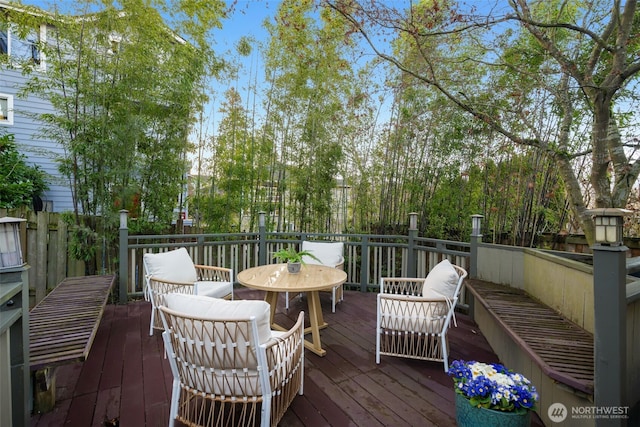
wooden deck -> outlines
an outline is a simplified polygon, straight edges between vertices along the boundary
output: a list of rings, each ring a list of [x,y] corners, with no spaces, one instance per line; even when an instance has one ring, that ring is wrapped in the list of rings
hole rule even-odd
[[[451,379],[444,373],[442,364],[383,356],[380,366],[375,364],[375,325],[376,297],[374,293],[345,292],[344,300],[332,314],[329,295],[321,295],[325,319],[330,326],[322,331],[322,341],[327,350],[325,358],[306,351],[304,395],[296,397],[280,426],[455,426],[454,393]],[[87,360],[57,367],[57,403],[54,412],[32,415],[32,426],[167,426],[172,379],[167,360],[163,357],[162,340],[159,332],[149,337],[150,303],[140,301],[122,305],[107,305],[90,353]],[[462,314],[457,316],[458,327],[450,329],[451,359],[472,359],[493,362],[498,360],[475,324]],[[307,306],[298,300],[292,301],[288,314],[284,309],[284,297],[275,320],[286,326],[293,323],[296,314]],[[255,299],[264,297],[262,292],[239,288],[235,298]],[[534,414],[532,426],[542,426],[540,420]]]

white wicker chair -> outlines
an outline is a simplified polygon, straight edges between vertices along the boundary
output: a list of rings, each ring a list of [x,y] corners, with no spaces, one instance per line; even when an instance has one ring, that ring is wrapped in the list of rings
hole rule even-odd
[[[303,241],[301,247],[301,251],[308,251],[314,255],[318,260],[312,258],[307,256],[302,257],[305,264],[324,265],[342,270],[344,270],[344,255],[343,257],[344,246],[343,242],[327,242]],[[335,312],[336,303],[343,301],[343,284],[341,284],[327,289],[332,295],[331,299],[332,303],[332,312]],[[285,303],[286,309],[288,309],[290,300],[288,291],[285,297]]]
[[[444,362],[444,371],[448,372],[448,351],[447,330],[454,315],[455,308],[467,272],[460,267],[450,264],[448,260],[444,260],[433,268],[426,279],[410,278],[381,278],[380,291],[377,297],[376,363],[380,363],[380,355],[385,355]]]
[[[165,329],[163,337],[174,379],[172,393],[169,426],[178,420],[190,426],[248,426],[257,425],[257,418],[263,427],[277,425],[297,394],[303,395],[304,359],[304,312],[300,313],[294,326],[287,332],[270,331],[270,305],[264,301],[254,300],[232,301],[181,294],[166,294],[164,301],[167,305],[159,307]]]
[[[158,314],[157,309],[162,303],[163,296],[168,293],[179,293],[199,295],[217,298],[233,299],[233,270],[221,267],[198,265],[194,264],[185,247],[157,254],[149,253],[144,254],[143,261],[146,283],[144,292],[145,298],[151,302],[152,306],[149,334],[153,335],[154,329],[162,330],[163,326]]]

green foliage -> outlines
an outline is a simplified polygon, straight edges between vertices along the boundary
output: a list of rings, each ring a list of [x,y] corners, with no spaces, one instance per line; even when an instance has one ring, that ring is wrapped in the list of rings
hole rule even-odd
[[[150,221],[143,218],[129,218],[127,225],[129,230],[129,235],[146,234],[146,235],[153,234],[167,234],[171,232],[170,226],[166,223],[155,221]]]
[[[284,262],[297,263],[303,263],[303,257],[307,256],[319,262],[321,261],[309,251],[306,250],[302,251],[297,251],[290,247],[288,248],[283,248],[275,252],[273,255],[275,258]]]
[[[243,221],[243,214],[252,218],[257,215],[260,201],[264,198],[264,184],[268,179],[269,156],[273,148],[268,139],[257,137],[251,133],[248,112],[242,105],[240,94],[234,88],[225,92],[225,99],[220,109],[223,116],[219,125],[219,134],[212,144],[214,155],[209,167],[211,175],[207,188],[207,193],[198,200],[194,200],[192,206],[198,206],[198,211],[201,212],[208,231],[217,232],[236,232],[247,226]]]
[[[96,244],[99,237],[97,233],[90,228],[85,226],[73,226],[70,232],[69,248],[69,252],[75,259],[82,260],[86,262],[90,262],[95,259],[97,245]]]
[[[56,32],[42,49],[47,58],[47,80],[34,75],[24,89],[24,94],[37,94],[49,100],[56,111],[39,117],[46,125],[42,132],[65,148],[65,155],[58,159],[61,171],[71,182],[76,204],[74,213],[94,215],[120,210],[117,202],[124,200],[133,192],[138,193],[143,211],[138,213],[167,223],[170,219],[186,168],[184,153],[190,148],[186,141],[194,102],[199,100],[197,83],[204,65],[193,48],[176,42],[157,12],[134,1],[119,2],[121,9],[107,6],[90,21],[67,20],[61,15],[55,15]]]
[[[589,188],[589,162],[581,161],[599,134],[589,134],[593,111],[605,111],[620,128],[633,125],[636,112],[620,111],[616,106],[637,96],[637,74],[609,94],[593,95],[613,65],[615,49],[605,47],[610,40],[602,36],[602,56],[591,38],[572,28],[593,19],[593,35],[608,18],[611,7],[607,2],[530,2],[533,23],[560,54],[556,54],[520,21],[491,16],[475,22],[476,13],[465,14],[454,1],[422,1],[404,5],[363,2],[332,2],[335,7],[319,7],[312,0],[280,1],[275,17],[265,25],[271,36],[263,53],[268,86],[261,116],[256,100],[262,93],[251,84],[243,94],[236,87],[241,67],[230,69],[233,81],[225,94],[215,137],[202,137],[199,148],[214,155],[203,167],[202,187],[189,202],[208,232],[254,230],[258,211],[267,211],[268,225],[280,230],[332,232],[337,218],[348,231],[403,230],[410,212],[417,212],[422,235],[462,241],[468,239],[471,213],[485,215],[486,235],[510,237],[514,243],[529,245],[537,233],[560,230],[567,221],[567,206],[580,206],[589,195],[637,181],[635,158],[622,159],[628,150],[615,150],[597,159],[608,159],[619,167],[606,171],[612,182],[603,190]],[[79,213],[113,215],[124,206],[132,212],[131,230],[163,230],[170,223],[178,195],[185,184],[191,127],[207,98],[202,88],[224,63],[210,49],[206,29],[217,28],[226,4],[218,1],[156,2],[157,10],[133,0],[117,3],[127,16],[120,16],[110,2],[89,26],[78,26],[76,21],[60,24],[64,43],[42,47],[52,61],[49,82],[34,80],[28,89],[48,96],[57,113],[45,116],[47,134],[66,148],[68,156],[60,159],[61,170],[71,179]],[[363,66],[362,46],[353,44],[355,22],[382,32],[369,34],[373,43],[392,40],[390,61],[397,69],[385,69],[376,59]],[[236,45],[237,56],[253,55],[253,40],[244,36]],[[340,6],[360,14],[350,25],[337,11]],[[598,99],[615,101],[614,108],[595,108]],[[511,2],[512,12],[524,15],[520,2]],[[390,116],[378,115],[392,100]],[[176,41],[175,34],[185,35],[189,46]],[[585,176],[574,173],[579,164],[586,167]],[[593,82],[578,82],[580,75],[591,76]],[[639,40],[630,38],[625,46],[636,47]],[[176,33],[165,30],[162,17]],[[78,241],[91,240],[80,231]],[[594,70],[587,69],[592,53]],[[111,34],[124,35],[117,43]],[[128,208],[137,196],[137,208]],[[381,71],[385,78],[371,77]]]
[[[0,208],[9,209],[31,204],[33,197],[41,195],[48,187],[45,179],[45,175],[38,166],[28,166],[25,161],[26,157],[18,152],[14,139],[14,134],[0,134]]]
[[[110,227],[116,227],[118,211],[123,208],[130,209],[141,229],[161,229],[170,225],[178,197],[183,190],[188,167],[187,154],[193,148],[188,141],[191,125],[206,98],[201,86],[202,79],[218,72],[222,65],[211,49],[211,30],[219,27],[226,6],[222,1],[156,2],[143,4],[137,0],[97,3],[91,0],[85,0],[59,7],[46,18],[50,24],[46,42],[37,46],[47,60],[46,78],[29,68],[22,68],[29,80],[21,90],[20,96],[39,96],[52,104],[54,112],[33,117],[42,122],[42,134],[60,145],[64,154],[57,158],[60,172],[70,181],[75,204],[71,231],[74,242],[72,253],[85,261],[95,255],[94,245],[101,236],[107,238],[110,244],[115,245]],[[19,31],[28,31],[42,23],[42,14],[12,13],[11,21]],[[89,218],[96,216],[106,218],[99,231]],[[80,18],[67,19],[70,14]]]
[[[318,18],[312,1],[287,1],[282,2],[275,17],[275,23],[267,23],[267,29],[271,36],[266,54],[266,72],[274,77],[268,94],[271,107],[266,120],[272,124],[270,129],[266,129],[276,149],[271,171],[277,181],[276,190],[280,197],[271,210],[277,212],[280,225],[293,224],[297,230],[327,230],[333,219],[333,199],[336,183],[344,158],[345,136],[349,123],[343,119],[349,115],[347,107],[352,98],[353,67],[345,57],[352,47],[344,43],[344,25],[329,9],[322,9]]]
[[[508,152],[520,154],[531,149],[548,158],[533,166],[543,171],[552,170],[554,179],[560,177],[568,202],[558,204],[560,220],[566,222],[566,207],[570,207],[573,220],[592,239],[593,224],[583,210],[594,205],[601,207],[625,207],[640,173],[638,152],[624,148],[636,145],[634,130],[621,135],[620,124],[626,121],[625,112],[636,96],[639,71],[634,65],[637,54],[639,19],[634,2],[589,1],[501,2],[500,7],[484,10],[461,3],[426,0],[403,6],[381,2],[328,2],[329,7],[340,12],[352,26],[350,34],[362,35],[375,53],[402,75],[393,82],[399,96],[395,101],[397,118],[385,149],[385,165],[392,165],[389,180],[381,187],[383,202],[392,201],[386,210],[392,220],[398,217],[415,193],[412,162],[400,154],[401,147],[411,147],[415,127],[407,127],[420,113],[420,104],[414,103],[407,87],[420,85],[428,99],[441,99],[476,123],[467,125],[431,107],[430,125],[436,129],[426,147],[439,145],[454,148],[443,158],[450,163],[459,163],[460,171],[475,165],[482,166]],[[524,204],[516,207],[505,199],[489,208],[501,213],[493,231],[509,227],[512,234],[534,233],[547,225],[539,220],[551,208],[540,189],[557,188],[557,184],[540,183],[525,173],[501,177],[506,181],[494,182]],[[456,148],[456,143],[467,142],[483,147],[481,156],[474,157]],[[424,193],[432,192],[441,183],[431,181]],[[388,39],[394,40],[391,49],[384,45]],[[554,165],[551,169],[545,164],[548,159]]]
[[[67,224],[69,232],[68,250],[70,255],[76,259],[81,260],[87,263],[86,269],[90,274],[94,274],[95,270],[95,258],[97,251],[98,243],[100,236],[89,225],[77,224],[76,219],[73,214],[69,212],[62,213],[62,220]],[[93,223],[93,218],[86,218],[91,226]]]

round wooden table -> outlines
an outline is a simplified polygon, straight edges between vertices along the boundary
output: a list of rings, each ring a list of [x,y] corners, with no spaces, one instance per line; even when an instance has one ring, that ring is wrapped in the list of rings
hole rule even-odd
[[[320,356],[324,356],[327,352],[321,347],[320,330],[328,325],[324,320],[320,303],[319,291],[340,285],[346,281],[347,276],[345,272],[328,266],[309,264],[303,265],[300,272],[293,274],[288,272],[286,264],[271,264],[247,269],[237,274],[238,282],[247,287],[254,289],[266,291],[265,300],[271,305],[271,328],[278,330],[287,330],[274,322],[274,318],[279,293],[286,292],[307,292],[308,312],[311,327],[305,329],[305,334],[311,333],[312,341],[305,340],[305,347]]]

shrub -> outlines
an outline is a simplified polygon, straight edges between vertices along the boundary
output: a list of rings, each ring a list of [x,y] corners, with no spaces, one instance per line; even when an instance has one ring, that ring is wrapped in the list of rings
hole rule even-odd
[[[45,173],[37,166],[30,166],[26,164],[24,155],[20,154],[17,150],[13,134],[0,134],[0,208],[9,209],[31,204],[34,197],[39,196],[48,188],[45,179]]]

